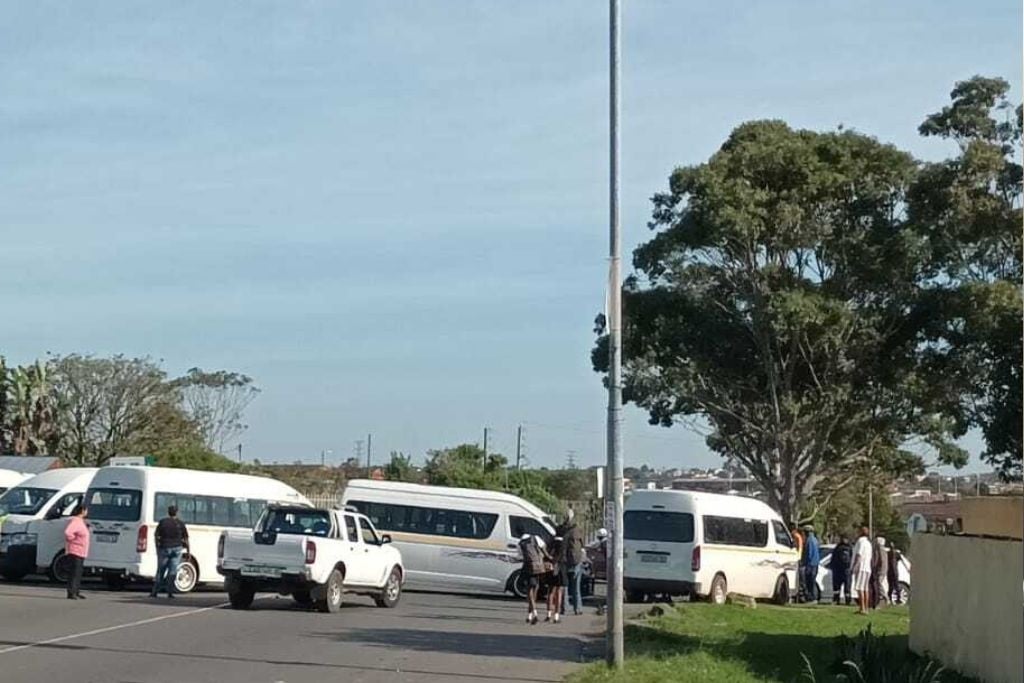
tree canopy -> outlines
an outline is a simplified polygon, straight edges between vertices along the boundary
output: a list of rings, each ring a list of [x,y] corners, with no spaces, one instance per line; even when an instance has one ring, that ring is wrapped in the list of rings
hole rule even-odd
[[[667,191],[653,196],[652,239],[634,251],[634,273],[624,284],[624,398],[648,410],[652,424],[670,425],[695,418],[711,427],[706,442],[714,451],[740,462],[765,489],[770,502],[791,520],[799,517],[811,491],[837,490],[872,467],[908,468],[920,455],[903,449],[915,442],[941,462],[964,465],[967,455],[953,441],[985,415],[967,410],[969,368],[961,342],[951,336],[950,303],[973,291],[967,286],[999,279],[1019,252],[1020,217],[1007,214],[1006,200],[1015,176],[998,141],[1017,134],[958,104],[965,93],[991,99],[991,84],[958,85],[952,107],[928,119],[922,132],[989,139],[982,155],[973,138],[962,153],[987,158],[986,176],[962,159],[924,167],[906,152],[855,131],[817,132],[793,129],[781,121],[756,121],[740,125],[706,163],[674,170]],[[1014,340],[1020,345],[1019,290],[1015,290],[1006,320],[1015,322]],[[602,336],[592,354],[596,370],[607,370],[607,338]],[[954,277],[983,263],[989,275],[971,280]],[[977,327],[971,341],[987,350],[993,339]],[[1004,228],[1015,220],[1018,242],[1010,248]],[[1003,358],[1019,374],[1020,352]],[[1014,258],[999,251],[1014,248]]]

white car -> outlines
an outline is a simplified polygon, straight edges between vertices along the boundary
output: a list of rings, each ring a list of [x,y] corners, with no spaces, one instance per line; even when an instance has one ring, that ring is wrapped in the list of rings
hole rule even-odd
[[[830,562],[835,545],[822,545],[820,549],[820,558],[817,579],[820,601],[830,601],[833,593],[832,588]],[[900,595],[899,599],[901,603],[909,603],[911,594],[911,582],[910,575],[911,563],[905,555],[901,555],[898,567],[898,575]],[[851,588],[852,597],[857,598],[857,590]]]
[[[290,595],[302,606],[314,606],[321,612],[337,612],[341,607],[344,591],[371,595],[378,606],[392,608],[398,604],[405,575],[401,553],[391,545],[389,535],[379,535],[368,518],[353,509],[338,510],[292,505],[271,505],[264,512],[253,531],[229,530],[222,532],[219,543],[217,571],[223,576],[231,605],[236,609],[247,609],[252,603],[256,592],[264,591]]]

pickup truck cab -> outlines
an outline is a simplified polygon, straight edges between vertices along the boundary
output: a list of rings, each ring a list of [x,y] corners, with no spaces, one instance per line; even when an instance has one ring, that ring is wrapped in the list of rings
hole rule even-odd
[[[292,505],[269,505],[252,531],[228,529],[222,532],[219,542],[217,571],[223,576],[231,605],[236,609],[247,609],[252,603],[256,592],[273,592],[291,596],[301,606],[314,606],[321,612],[336,612],[341,608],[343,592],[371,595],[379,607],[393,608],[399,603],[404,577],[401,553],[392,546],[388,535],[380,535],[366,516],[349,509],[341,510]]]

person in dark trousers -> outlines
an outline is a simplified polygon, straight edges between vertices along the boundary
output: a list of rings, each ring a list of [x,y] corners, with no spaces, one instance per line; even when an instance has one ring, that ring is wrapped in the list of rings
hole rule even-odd
[[[552,621],[557,624],[560,620],[564,597],[564,588],[566,584],[566,574],[564,540],[561,536],[557,536],[552,540],[548,554],[551,570],[547,575],[547,614],[545,622]]]
[[[898,569],[902,558],[900,551],[894,547],[890,547],[888,551],[887,563],[888,565],[888,586],[889,602],[894,605],[902,603],[902,594],[900,586]]]
[[[67,599],[84,599],[80,592],[81,581],[84,569],[84,561],[88,554],[90,539],[90,533],[85,521],[88,514],[88,508],[83,502],[69,521],[64,531],[65,541],[65,553],[70,561],[70,570],[67,588]]]
[[[812,526],[808,525],[804,527],[805,534],[802,559],[803,573],[801,583],[806,601],[814,603],[820,599],[820,593],[817,583],[817,575],[819,567],[820,557],[819,543]]]
[[[562,534],[567,587],[562,607],[563,614],[567,611],[568,605],[571,600],[575,616],[582,614],[582,601],[581,586],[585,553],[582,535],[574,520],[574,511],[570,508],[567,513],[566,520]]]
[[[528,612],[526,620],[531,625],[536,624],[538,620],[536,603],[540,587],[550,567],[542,540],[531,534],[524,534],[520,539],[519,545],[523,560],[521,570],[527,590]]]
[[[840,604],[840,593],[842,592],[846,605],[850,605],[852,598],[851,593],[852,565],[852,549],[847,535],[843,535],[833,551],[829,563],[833,595],[832,599],[834,604]]]
[[[155,534],[155,540],[158,558],[158,565],[153,587],[150,596],[156,598],[165,583],[168,598],[174,598],[175,580],[183,552],[187,552],[189,545],[188,531],[186,526],[177,516],[178,511],[176,506],[172,505],[168,507],[168,516],[160,520],[156,527]]]

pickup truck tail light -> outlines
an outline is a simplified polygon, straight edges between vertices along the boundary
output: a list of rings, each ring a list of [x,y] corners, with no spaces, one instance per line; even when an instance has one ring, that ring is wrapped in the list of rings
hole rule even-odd
[[[217,559],[222,560],[224,556],[225,544],[225,535],[222,533],[219,538],[218,542],[217,551]]]
[[[148,547],[148,526],[144,524],[138,528],[136,551],[139,553],[143,553],[147,551]]]
[[[305,564],[313,564],[316,559],[316,555],[317,551],[315,543],[312,541],[307,541],[305,552]]]
[[[695,572],[699,571],[701,567],[701,549],[699,545],[695,546],[692,552],[691,565],[691,570]]]

